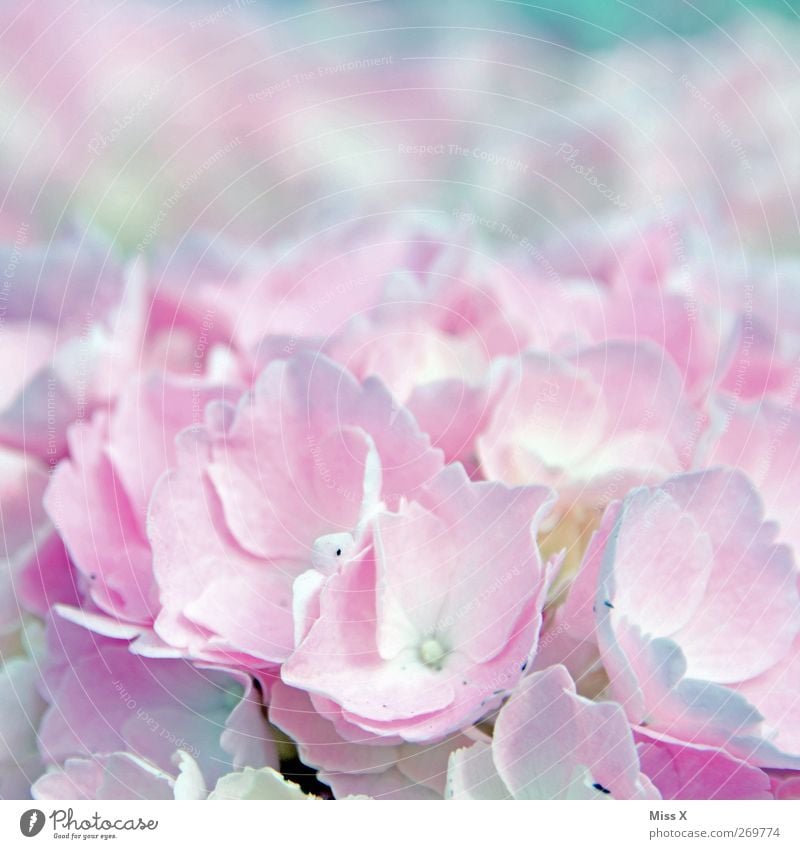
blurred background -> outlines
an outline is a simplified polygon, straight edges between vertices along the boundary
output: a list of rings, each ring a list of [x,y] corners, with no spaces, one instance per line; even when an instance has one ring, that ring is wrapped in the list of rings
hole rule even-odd
[[[208,261],[234,244],[236,257],[245,257],[250,247],[296,242],[335,223],[403,213],[449,227],[466,225],[487,239],[546,254],[552,240],[601,246],[634,220],[667,226],[686,221],[731,232],[735,245],[777,254],[797,247],[798,218],[795,200],[800,182],[799,27],[796,2],[565,0],[554,5],[488,0],[441,2],[375,0],[345,3],[221,0],[150,3],[139,0],[9,0],[0,9],[0,234],[7,243],[53,240],[66,233],[108,245],[116,258],[179,262],[200,244]]]

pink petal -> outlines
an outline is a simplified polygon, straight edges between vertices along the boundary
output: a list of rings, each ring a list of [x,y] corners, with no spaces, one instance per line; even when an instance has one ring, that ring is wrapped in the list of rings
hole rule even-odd
[[[734,758],[715,748],[695,746],[641,729],[636,729],[636,737],[642,771],[648,776],[665,800],[722,799],[771,799],[769,778],[764,772]]]

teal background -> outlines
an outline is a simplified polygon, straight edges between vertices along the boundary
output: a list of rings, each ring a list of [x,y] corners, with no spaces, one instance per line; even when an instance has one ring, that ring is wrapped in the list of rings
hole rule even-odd
[[[518,3],[523,13],[539,27],[546,30],[558,40],[585,49],[609,47],[621,39],[634,40],[671,35],[690,36],[720,27],[726,28],[738,18],[756,17],[761,18],[766,14],[781,16],[797,20],[800,15],[800,2],[781,0],[750,0],[746,3],[735,0],[698,0],[694,4],[679,0],[636,0],[630,3],[613,0],[561,0],[557,3]]]
[[[605,49],[623,41],[636,41],[667,36],[688,37],[716,29],[728,29],[739,18],[775,18],[800,19],[800,0],[660,0],[559,0],[555,2],[530,2],[526,0],[374,0],[363,5],[380,7],[382,11],[409,25],[430,23],[432,19],[454,26],[483,16],[488,26],[494,20],[505,24],[517,17],[522,27],[528,26],[558,42],[583,50]],[[351,13],[359,5],[347,2],[309,2],[305,0],[257,0],[253,7],[259,7],[270,16],[281,17],[309,10],[334,8],[340,6]]]

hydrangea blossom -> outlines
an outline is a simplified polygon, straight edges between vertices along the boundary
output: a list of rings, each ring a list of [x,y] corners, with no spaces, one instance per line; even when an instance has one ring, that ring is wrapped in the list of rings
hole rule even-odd
[[[135,3],[88,25],[81,2],[52,19],[47,0],[0,12],[0,111],[10,116],[0,159],[7,165],[0,229],[0,797],[48,800],[419,799],[800,799],[800,440],[797,224],[796,26],[784,26],[777,50],[757,31],[742,30],[744,51],[714,37],[715,73],[694,45],[659,44],[647,55],[618,47],[602,68],[589,57],[564,65],[562,51],[540,45],[535,57],[493,27],[463,26],[444,52],[440,26],[416,27],[430,57],[394,61],[387,3],[335,13],[391,61],[322,73],[300,85],[300,70],[342,62],[326,38],[311,39],[295,20],[280,32],[231,18],[207,27],[176,7],[139,22]],[[502,134],[473,117],[488,96]]]

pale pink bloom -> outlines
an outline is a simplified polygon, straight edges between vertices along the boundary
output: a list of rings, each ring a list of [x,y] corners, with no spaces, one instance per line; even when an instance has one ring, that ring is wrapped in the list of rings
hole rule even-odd
[[[744,314],[737,318],[738,329],[737,348],[731,358],[730,364],[718,388],[730,393],[745,401],[757,402],[760,398],[772,398],[779,402],[795,403],[797,394],[796,377],[797,364],[800,352],[796,341],[774,326]]]
[[[271,722],[290,736],[297,745],[299,756],[303,763],[318,770],[318,778],[331,787],[337,799],[352,795],[365,795],[375,798],[425,799],[442,798],[444,793],[448,758],[452,751],[469,743],[468,738],[459,735],[425,745],[406,744],[400,737],[376,734],[345,722],[341,709],[314,695],[288,686],[278,679],[270,687],[269,717]]]
[[[292,582],[313,565],[332,570],[338,557],[350,555],[367,517],[381,502],[395,509],[403,497],[410,497],[442,468],[441,454],[433,449],[408,412],[396,405],[378,381],[368,379],[363,386],[325,357],[302,352],[291,359],[272,362],[237,406],[213,403],[206,409],[206,428],[185,431],[178,437],[177,466],[161,479],[150,502],[148,526],[160,606],[154,625],[156,634],[167,644],[196,657],[227,659],[261,666],[284,660],[293,649]],[[337,544],[318,551],[315,541],[333,536]]]
[[[109,246],[70,234],[48,243],[5,247],[8,278],[0,336],[0,353],[9,370],[0,390],[0,443],[21,449],[53,464],[68,452],[67,429],[75,420],[86,421],[96,410],[110,411],[129,381],[155,370],[210,380],[222,373],[246,374],[246,366],[225,353],[231,330],[204,299],[205,289],[187,293],[150,275],[142,260],[122,268],[115,260]]]
[[[470,483],[462,467],[454,463],[400,506],[399,512],[377,512],[361,549],[353,552],[337,571],[323,580],[296,582],[295,597],[301,594],[304,617],[297,647],[280,671],[284,682],[330,700],[341,708],[343,720],[364,730],[417,742],[439,739],[480,719],[520,677],[536,647],[544,599],[552,574],[544,569],[535,541],[538,526],[553,504],[550,491],[540,487],[509,488],[499,483]]]
[[[456,228],[436,228],[402,217],[390,227],[361,226],[328,233],[315,242],[313,253],[305,246],[284,256],[265,256],[263,270],[252,279],[245,279],[236,288],[237,298],[221,298],[239,346],[261,362],[305,349],[322,351],[361,379],[378,376],[396,400],[414,413],[435,446],[444,449],[448,461],[459,459],[474,466],[474,439],[491,409],[486,384],[491,357],[518,352],[528,335],[524,320],[504,309],[505,289],[515,289],[520,300],[528,281],[516,278],[498,262],[489,262]]]
[[[785,800],[800,800],[800,774],[795,771],[775,771],[770,773],[772,791],[776,799]]]
[[[234,378],[232,389],[221,377],[219,381],[153,374],[132,380],[122,392],[112,413],[97,411],[90,421],[75,423],[68,432],[70,455],[55,469],[45,500],[47,510],[68,550],[92,602],[107,616],[146,627],[151,625],[159,609],[158,590],[154,582],[152,555],[146,532],[147,512],[152,491],[161,475],[176,462],[175,436],[185,428],[202,426],[206,403],[226,397],[226,392],[239,395]]]
[[[420,244],[412,242],[406,253],[428,251],[427,264],[418,270],[407,260],[393,268],[380,303],[356,314],[325,345],[323,350],[362,380],[372,375],[380,378],[397,401],[409,407],[435,446],[442,449],[448,462],[461,459],[471,470],[475,465],[475,438],[486,426],[493,406],[489,390],[489,367],[494,356],[519,353],[529,336],[520,318],[502,310],[505,289],[524,287],[520,280],[509,281],[510,274],[504,268],[484,260],[456,244],[447,244],[442,236],[432,232],[419,234]]]
[[[666,353],[681,373],[687,396],[701,406],[709,392],[734,371],[737,348],[743,344],[744,322],[751,321],[746,329],[751,331],[753,307],[752,290],[748,301],[743,268],[732,259],[737,244],[729,244],[727,234],[700,230],[703,221],[688,207],[681,205],[658,216],[641,209],[636,216],[609,217],[575,229],[547,247],[555,268],[563,278],[558,288],[562,309],[571,309],[572,292],[581,282],[594,286],[594,302],[586,300],[576,322],[580,325],[583,345],[610,341],[651,342]],[[577,338],[572,347],[545,345],[545,349],[571,352],[579,343]],[[718,253],[722,250],[724,258],[721,263]]]
[[[718,389],[746,402],[755,402],[763,397],[794,406],[797,397],[796,368],[800,351],[800,310],[795,296],[800,270],[796,257],[777,258],[771,253],[763,255],[755,253],[741,256],[741,246],[724,233],[720,233],[711,257],[692,275],[691,292],[693,297],[705,311],[710,310],[726,317],[733,323],[727,364],[719,372]]]
[[[405,315],[396,320],[364,318],[346,330],[326,348],[326,352],[362,380],[369,376],[376,376],[384,383],[398,402],[408,407],[435,445],[443,450],[448,461],[462,459],[474,462],[474,439],[490,415],[491,405],[486,385],[491,353],[477,331],[456,335],[429,321],[430,316],[420,317]],[[444,318],[449,318],[447,309],[443,309]]]
[[[526,352],[517,360],[506,360],[496,366],[496,378],[502,389],[498,391],[489,427],[477,442],[482,471],[486,477],[516,484],[540,482],[554,486],[565,499],[581,498],[601,505],[629,486],[682,470],[687,464],[685,444],[696,418],[683,393],[680,375],[668,357],[651,344],[610,343],[582,350],[569,357],[534,351]]]
[[[642,769],[665,800],[722,799],[773,799],[769,776],[763,771],[731,756],[718,748],[688,743],[640,727],[635,729],[634,735]]]
[[[649,340],[664,350],[677,366],[682,376],[687,395],[697,403],[702,402],[727,367],[733,354],[735,317],[695,302],[691,293],[652,288],[630,291],[617,290],[611,293],[605,302],[601,329],[595,331],[601,339],[640,341]]]
[[[2,15],[2,72],[9,75],[10,112],[19,113],[7,140],[7,168],[18,196],[43,187],[52,207],[61,209],[77,188],[82,208],[93,209],[110,233],[121,229],[128,239],[170,240],[194,226],[262,236],[265,221],[284,223],[281,213],[290,209],[294,219],[322,198],[348,211],[354,194],[363,207],[382,209],[389,191],[393,210],[410,200],[418,210],[431,191],[452,189],[453,205],[478,190],[476,203],[493,234],[518,243],[583,215],[587,221],[619,207],[646,207],[666,217],[673,197],[700,208],[708,219],[738,225],[742,237],[770,246],[790,244],[797,192],[795,51],[798,29],[788,25],[742,28],[733,40],[709,40],[698,56],[692,45],[651,44],[647,57],[633,48],[617,48],[602,68],[555,49],[537,50],[534,66],[524,40],[491,33],[491,27],[456,33],[446,28],[446,49],[438,43],[440,27],[430,27],[429,46],[413,60],[397,61],[394,30],[381,7],[359,10],[359,28],[347,46],[298,35],[291,22],[282,23],[280,44],[272,27],[256,26],[247,9],[206,24],[192,11],[147,6],[115,9],[98,19],[86,15],[83,2],[58,10],[57,27],[41,23],[54,17],[50,2],[35,2]],[[478,104],[497,114],[502,134],[469,120]],[[347,67],[348,59],[380,58],[372,68]],[[160,165],[143,186],[137,175],[154,160]],[[480,159],[480,154],[506,157],[515,167]],[[408,145],[440,145],[437,151],[407,152]],[[309,26],[318,16],[304,16],[295,23]],[[169,201],[192,176],[191,188]],[[564,141],[578,156],[570,163]],[[452,127],[458,125],[458,144],[453,144]]]
[[[580,280],[591,281],[603,291],[632,292],[671,288],[687,257],[679,256],[675,248],[688,249],[683,240],[701,223],[688,207],[671,208],[669,218],[655,215],[646,208],[637,209],[636,214],[615,214],[599,216],[588,222],[582,221],[567,225],[565,232],[550,238],[545,244],[545,251],[562,279],[571,286]]]
[[[641,769],[633,736],[621,706],[609,702],[595,703],[576,695],[574,682],[563,667],[555,666],[526,677],[499,712],[490,743],[480,742],[452,754],[448,779],[448,797],[458,799],[659,799],[659,795]]]
[[[569,354],[581,345],[625,341],[636,344],[651,342],[666,353],[680,371],[687,396],[701,408],[709,392],[731,377],[737,366],[736,357],[738,349],[753,350],[753,307],[752,286],[733,257],[737,247],[723,231],[695,237],[703,222],[683,204],[658,216],[641,209],[635,217],[608,217],[578,228],[548,245],[548,254],[559,277],[550,298],[556,308],[573,313],[575,292],[588,287],[593,297],[584,296],[573,320],[579,330],[557,345],[534,342],[534,346]],[[758,332],[763,334],[768,314],[776,326],[772,298],[759,306]],[[756,387],[763,364],[751,368],[750,382]],[[557,329],[566,319],[562,315],[550,323]],[[778,285],[768,286],[765,278],[764,288],[778,293]],[[787,319],[780,324],[788,331],[793,323]],[[765,345],[760,346],[762,360],[766,355]]]
[[[107,754],[96,754],[89,757],[68,757],[62,766],[51,768],[33,784],[32,791],[33,798],[43,800],[164,800],[181,798],[181,774],[177,778],[170,772],[165,771],[137,756],[124,751]]]
[[[794,551],[800,551],[800,412],[788,404],[781,405],[768,399],[742,404],[733,397],[722,395],[713,400],[713,424],[708,437],[698,454],[697,464],[709,467],[720,465],[741,469],[757,487],[768,517],[778,522],[780,539],[791,545]]]
[[[773,679],[790,680],[800,620],[796,570],[790,549],[775,542],[777,526],[765,521],[760,500],[748,480],[738,472],[715,470],[679,476],[652,490],[639,489],[609,509],[587,555],[588,574],[577,581],[592,584],[592,573],[596,574],[594,602],[595,631],[611,695],[622,704],[631,722],[691,743],[719,746],[759,766],[794,766],[798,752],[791,721],[798,691],[777,690]],[[771,693],[781,702],[767,721],[759,711]]]
[[[123,380],[128,374],[130,348],[137,344],[137,317],[126,302],[126,286],[123,272],[102,244],[72,236],[45,243],[28,245],[24,239],[4,248],[7,279],[0,344],[0,353],[8,369],[0,393],[0,442],[53,461],[64,453],[66,426],[84,410],[108,397],[107,388],[116,376]]]
[[[108,639],[62,620],[53,619],[48,634],[49,652],[42,666],[41,688],[49,704],[38,731],[39,748],[46,762],[55,766],[64,765],[68,758],[88,758],[125,752],[172,776],[177,776],[179,763],[175,752],[186,752],[196,760],[207,787],[229,769],[277,764],[274,742],[262,715],[262,702],[249,677],[236,672],[194,666],[183,660],[144,658],[131,653],[126,641]]]
[[[403,300],[409,312],[423,306],[431,286],[424,283],[435,245],[433,235],[411,229],[411,223],[402,219],[391,228],[366,226],[337,228],[320,236],[312,243],[265,252],[250,262],[249,273],[220,290],[217,308],[232,328],[237,346],[244,350],[257,349],[264,339],[281,339],[284,357],[304,344],[322,347],[349,328],[367,320],[372,313],[391,309],[392,300]],[[435,297],[435,289],[428,299]]]
[[[781,751],[794,755],[794,763],[788,764],[797,770],[800,763],[800,634],[798,634],[788,654],[778,663],[757,677],[748,680],[737,686],[737,691],[755,705],[763,719],[762,725],[764,736]]]

